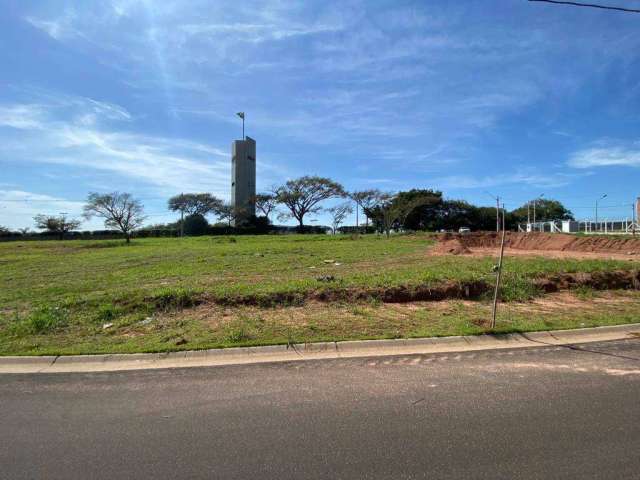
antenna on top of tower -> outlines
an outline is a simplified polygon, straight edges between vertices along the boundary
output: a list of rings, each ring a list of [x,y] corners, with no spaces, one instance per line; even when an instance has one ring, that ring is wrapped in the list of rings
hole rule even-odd
[[[242,119],[242,140],[246,139],[245,138],[245,113],[243,112],[238,112],[237,115],[239,117]]]

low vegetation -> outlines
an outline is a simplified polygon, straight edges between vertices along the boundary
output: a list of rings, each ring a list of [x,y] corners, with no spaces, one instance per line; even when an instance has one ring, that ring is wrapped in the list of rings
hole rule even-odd
[[[0,244],[0,354],[91,353],[110,351],[162,351],[180,349],[323,340],[473,333],[487,330],[480,321],[487,317],[488,297],[474,287],[494,282],[493,257],[430,255],[434,237],[421,234],[391,237],[313,235],[206,237],[175,239],[134,239],[130,245],[115,241],[15,242]],[[636,269],[638,261],[553,259],[538,257],[507,258],[502,296],[507,305],[536,301],[543,293],[537,280],[551,275]],[[421,299],[406,292],[438,291],[459,292],[460,299],[429,303],[430,308],[418,307],[419,301],[407,304],[387,302]],[[438,328],[433,327],[433,317],[442,305],[465,305],[461,319],[439,315]],[[416,307],[410,323],[402,314],[392,321],[384,319],[393,311]],[[585,285],[572,296],[582,301],[591,301],[590,290]],[[317,311],[317,319],[301,326],[301,313]],[[287,320],[270,323],[276,314]]]

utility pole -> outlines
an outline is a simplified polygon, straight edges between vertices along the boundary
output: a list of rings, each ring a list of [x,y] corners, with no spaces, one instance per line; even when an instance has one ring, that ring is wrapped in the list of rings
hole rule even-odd
[[[184,235],[184,202],[183,204],[183,208],[179,211],[181,211],[180,232],[180,237],[182,238]],[[183,203],[184,201],[184,194],[182,191],[181,196],[182,198],[183,196]]]
[[[357,201],[355,201],[356,205],[356,234],[359,234],[359,215],[358,217],[359,209],[359,205]]]
[[[485,191],[486,194],[496,201],[496,232],[500,232],[500,197],[494,195],[487,191]]]
[[[544,195],[544,193],[541,193],[533,202],[533,221],[534,227],[536,224],[536,208],[537,200],[542,198]]]
[[[527,223],[529,229],[531,225],[531,202],[530,199],[527,203]]]
[[[64,240],[64,234],[67,227],[66,220],[66,216],[69,212],[59,212],[60,218],[60,227],[61,231],[60,238],[62,240]]]

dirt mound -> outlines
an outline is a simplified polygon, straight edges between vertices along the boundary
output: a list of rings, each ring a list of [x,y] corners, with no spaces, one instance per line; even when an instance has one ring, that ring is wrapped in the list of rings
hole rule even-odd
[[[289,306],[302,306],[308,301],[326,302],[347,302],[376,300],[386,303],[405,303],[419,301],[439,301],[453,299],[462,299],[473,300],[492,293],[494,288],[493,279],[488,280],[478,280],[457,282],[451,281],[438,284],[432,284],[380,287],[342,287],[338,286],[318,289],[306,292],[286,293],[267,293],[259,295],[242,295],[203,299],[202,303],[213,303],[225,306],[239,306],[243,305],[264,307]],[[581,287],[589,287],[597,290],[626,289],[640,290],[640,270],[618,270],[587,273],[565,273],[531,279],[531,283],[541,292],[549,293]]]
[[[467,254],[471,253],[468,247],[463,244],[461,238],[451,236],[447,239],[443,239],[435,246],[433,251],[435,254],[442,255],[449,254],[456,255]]]
[[[505,238],[505,246],[510,249],[588,252],[614,253],[640,255],[640,238],[593,236],[579,236],[566,234],[533,232],[529,233],[513,232],[507,232]],[[456,240],[465,248],[495,248],[499,246],[502,235],[495,232],[475,232],[468,234],[446,234],[439,238],[439,244],[436,248]]]
[[[589,287],[598,290],[627,289],[640,289],[640,271],[606,271],[587,273],[564,273],[542,278],[535,279],[534,284],[546,293],[551,293],[563,290],[573,289],[579,287]]]

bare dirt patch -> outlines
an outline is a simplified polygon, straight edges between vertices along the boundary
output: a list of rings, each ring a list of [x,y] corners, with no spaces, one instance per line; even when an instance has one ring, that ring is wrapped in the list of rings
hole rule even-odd
[[[540,257],[558,259],[563,259],[596,260],[598,259],[635,261],[640,262],[640,256],[616,253],[598,252],[563,251],[559,250],[529,250],[509,248],[505,248],[505,257]],[[497,256],[499,247],[484,248],[482,247],[469,248],[470,253],[468,255],[474,257],[478,257]]]
[[[520,252],[535,253],[544,252],[545,256],[551,252],[559,258],[567,257],[590,258],[626,258],[638,256],[640,260],[640,238],[595,236],[581,236],[565,234],[557,234],[533,232],[529,233],[513,232],[506,232],[505,239],[505,246],[510,253]],[[454,245],[459,249],[468,249],[472,251],[467,253],[482,253],[486,250],[499,248],[502,235],[496,232],[475,232],[468,234],[445,234],[438,237],[439,244],[432,250],[436,253],[447,254]]]
[[[432,250],[433,254],[441,254],[439,255],[448,254],[455,255],[470,254],[471,250],[467,246],[463,244],[461,238],[457,237],[450,238],[444,239],[442,241],[438,242]]]

